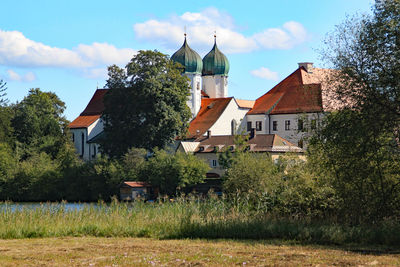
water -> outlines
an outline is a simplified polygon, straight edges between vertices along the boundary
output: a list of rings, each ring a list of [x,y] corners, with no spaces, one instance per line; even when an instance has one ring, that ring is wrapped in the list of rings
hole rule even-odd
[[[70,211],[77,211],[81,210],[85,208],[94,207],[99,207],[99,204],[95,203],[66,203],[48,202],[44,203],[32,202],[22,202],[18,203],[10,202],[2,202],[4,203],[0,203],[0,212],[4,211],[4,210],[8,209],[12,211],[27,209],[33,209],[31,210],[40,209],[44,209],[57,210],[62,209],[67,212]]]

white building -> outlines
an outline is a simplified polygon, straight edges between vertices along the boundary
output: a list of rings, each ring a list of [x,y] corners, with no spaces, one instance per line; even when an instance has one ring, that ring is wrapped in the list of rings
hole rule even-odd
[[[182,74],[187,76],[190,80],[190,94],[187,103],[191,110],[193,116],[185,140],[196,142],[209,135],[216,136],[223,136],[232,135],[238,132],[250,132],[253,128],[256,135],[277,135],[302,148],[305,133],[302,129],[317,127],[324,110],[329,109],[328,105],[330,100],[326,93],[328,84],[324,83],[324,75],[331,70],[313,68],[312,63],[300,63],[297,69],[265,94],[254,101],[237,99],[228,96],[228,84],[229,62],[225,55],[217,48],[216,40],[210,52],[203,59],[188,45],[185,34],[185,39],[181,48],[172,55],[171,59],[179,63],[183,66]],[[89,160],[95,157],[99,152],[99,146],[96,141],[103,134],[103,124],[100,118],[104,108],[102,100],[108,89],[98,89],[83,112],[69,126],[73,134],[74,143],[78,154],[84,159]]]

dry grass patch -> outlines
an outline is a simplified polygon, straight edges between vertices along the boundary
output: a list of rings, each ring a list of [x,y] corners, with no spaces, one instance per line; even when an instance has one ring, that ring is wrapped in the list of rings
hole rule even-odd
[[[278,242],[211,240],[161,240],[145,238],[107,238],[85,237],[60,238],[23,239],[15,240],[0,240],[0,266],[232,266],[236,265],[247,266],[294,266],[369,266],[373,265],[380,266],[400,266],[400,258],[398,253],[378,253],[352,252],[348,250],[332,247],[292,245]]]

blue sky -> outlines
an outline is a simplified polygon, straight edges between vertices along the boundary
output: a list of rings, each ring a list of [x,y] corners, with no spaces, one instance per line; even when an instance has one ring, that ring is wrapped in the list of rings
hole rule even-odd
[[[373,0],[298,0],[231,1],[220,0],[184,1],[127,1],[23,0],[1,0],[2,12],[0,19],[0,78],[6,81],[8,86],[8,97],[11,102],[21,101],[31,88],[38,87],[45,91],[53,91],[67,104],[65,115],[71,121],[84,109],[97,87],[103,87],[106,79],[106,67],[114,63],[124,67],[137,50],[154,49],[170,55],[180,47],[183,41],[183,32],[186,25],[189,45],[203,57],[212,47],[214,30],[217,32],[217,42],[220,49],[229,59],[231,68],[229,74],[229,95],[244,99],[255,99],[268,91],[276,84],[296,69],[298,62],[314,62],[316,67],[322,67],[324,63],[316,51],[323,46],[323,37],[348,16],[357,13],[369,13]]]

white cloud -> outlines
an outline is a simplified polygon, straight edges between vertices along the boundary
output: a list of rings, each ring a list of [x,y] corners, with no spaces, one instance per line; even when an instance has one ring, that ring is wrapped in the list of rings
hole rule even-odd
[[[10,69],[8,71],[7,69],[8,77],[11,81],[16,81],[31,82],[37,79],[34,73],[32,72],[27,72],[26,74],[22,75],[18,74],[18,73]]]
[[[104,43],[94,43],[90,45],[80,44],[76,47],[72,49],[53,47],[26,38],[21,32],[15,31],[6,31],[0,30],[0,64],[13,67],[48,67],[71,68],[75,68],[88,72],[95,73],[97,68],[112,64],[122,65],[127,64],[132,57],[137,51],[127,48],[119,49],[110,44]],[[16,72],[8,75],[17,79]],[[32,79],[32,74],[24,79]]]
[[[165,20],[157,20],[153,19],[140,23],[134,24],[133,27],[136,37],[142,40],[156,42],[162,45],[168,49],[174,49],[182,43],[184,28],[186,25],[190,45],[201,51],[208,51],[213,42],[212,37],[215,30],[217,34],[218,43],[226,53],[244,53],[262,49],[289,49],[305,41],[308,35],[304,27],[299,23],[294,21],[290,21],[277,28],[268,28],[255,34],[246,36],[237,30],[233,19],[229,14],[222,12],[215,8],[208,8],[200,12],[186,12],[180,16],[174,15]]]
[[[250,72],[253,76],[264,79],[268,80],[272,80],[274,81],[278,80],[278,73],[272,71],[267,68],[263,67],[260,68],[255,70],[253,70]]]

